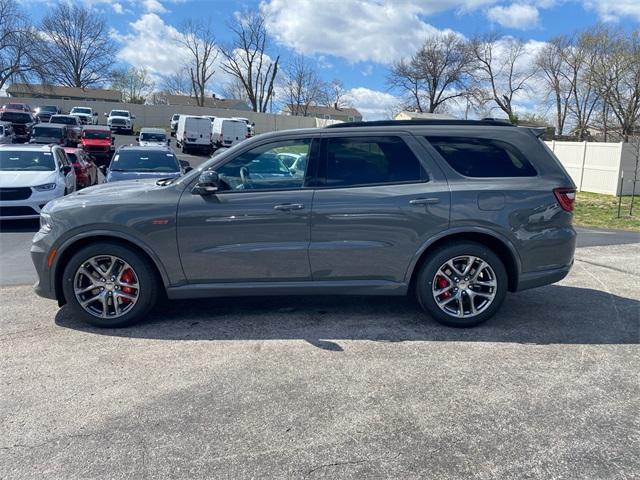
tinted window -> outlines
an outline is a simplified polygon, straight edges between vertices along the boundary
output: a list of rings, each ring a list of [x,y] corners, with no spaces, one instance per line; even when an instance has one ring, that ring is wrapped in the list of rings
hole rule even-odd
[[[163,133],[152,133],[144,132],[146,133],[141,133],[139,137],[141,141],[166,142],[166,135]]]
[[[173,154],[163,150],[157,151],[139,149],[141,150],[124,150],[117,153],[110,165],[110,170],[115,171],[157,172],[178,172],[180,169],[176,158]]]
[[[422,168],[419,161],[403,140],[399,137],[347,137],[343,138],[328,138],[327,143],[326,172],[322,176],[326,177],[326,186],[346,186],[410,182],[417,182],[426,180],[426,174]]]
[[[53,156],[50,152],[34,151],[16,151],[0,150],[0,170],[5,171],[50,171],[55,170],[55,164]]]
[[[234,158],[216,170],[219,174],[225,190],[274,189],[303,188],[305,179],[305,169],[289,169],[281,159],[281,154],[287,153],[299,159],[306,159],[310,150],[311,139],[302,139],[277,142],[271,143],[257,147]]]
[[[15,123],[30,123],[32,120],[30,114],[26,113],[18,112],[2,112],[1,117],[0,115],[0,120]]]
[[[50,119],[49,123],[56,123],[70,125],[77,125],[78,121],[77,117],[67,116],[63,116],[53,115]]]
[[[33,136],[40,137],[54,137],[58,138],[63,136],[63,131],[61,128],[41,126],[36,126],[33,130]]]
[[[71,111],[71,113],[86,114],[91,114],[91,109],[89,108],[74,107]]]
[[[427,139],[447,162],[453,168],[460,174],[470,177],[512,177],[535,176],[537,172],[520,151],[510,144],[498,140],[479,138],[457,137],[427,137]]]
[[[112,110],[110,114],[110,116],[116,116],[125,117],[129,117],[129,112],[127,111],[120,111]]]
[[[105,140],[110,138],[110,133],[109,131],[97,130],[83,130],[82,134],[84,138],[91,139],[98,139]]]

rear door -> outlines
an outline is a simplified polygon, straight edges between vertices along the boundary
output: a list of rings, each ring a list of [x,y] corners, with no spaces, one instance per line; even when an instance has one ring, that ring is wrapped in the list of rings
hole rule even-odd
[[[380,134],[343,135],[328,131],[322,141],[319,182],[314,198],[309,256],[314,280],[380,280],[404,282],[410,264],[423,244],[431,237],[446,229],[449,222],[450,195],[446,179],[425,150],[409,133]]]

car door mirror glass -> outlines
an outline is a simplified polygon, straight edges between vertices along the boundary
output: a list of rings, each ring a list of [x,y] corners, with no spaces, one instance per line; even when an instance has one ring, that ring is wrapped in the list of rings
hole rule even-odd
[[[205,195],[209,195],[213,194],[218,191],[219,187],[219,176],[217,172],[213,171],[203,171],[200,175],[196,184],[193,190],[193,194]]]

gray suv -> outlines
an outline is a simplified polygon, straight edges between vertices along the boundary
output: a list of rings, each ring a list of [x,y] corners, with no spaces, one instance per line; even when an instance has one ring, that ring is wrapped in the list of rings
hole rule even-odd
[[[172,299],[281,294],[415,295],[423,308],[440,323],[460,327],[475,326],[496,314],[508,291],[514,292],[560,281],[572,267],[576,234],[571,224],[575,187],[567,173],[533,130],[509,126],[497,121],[412,121],[339,124],[332,128],[285,131],[256,136],[215,156],[197,169],[179,178],[123,182],[92,187],[48,204],[41,215],[41,228],[34,238],[31,253],[40,279],[34,288],[39,295],[68,304],[77,316],[101,327],[121,327],[143,319],[161,297]],[[306,170],[290,170],[282,159],[283,153],[306,157]]]

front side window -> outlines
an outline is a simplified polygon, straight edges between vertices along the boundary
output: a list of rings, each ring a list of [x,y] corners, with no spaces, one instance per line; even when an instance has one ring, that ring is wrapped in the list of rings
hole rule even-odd
[[[55,170],[55,162],[53,156],[50,152],[34,151],[16,151],[0,150],[0,171],[51,171]]]
[[[306,159],[309,153],[311,143],[311,139],[298,139],[269,143],[243,153],[216,169],[221,181],[224,190],[281,189],[296,189],[304,187],[306,164]],[[294,168],[288,167],[282,159],[285,153],[299,159],[304,159],[304,167]]]
[[[427,179],[426,174],[419,161],[402,138],[390,136],[377,136],[375,137],[351,137],[331,138],[327,139],[325,172],[319,176],[325,177],[325,184],[329,187],[342,187],[378,184],[420,182]]]
[[[141,150],[124,150],[117,153],[111,163],[109,169],[113,171],[157,172],[168,173],[179,172],[180,168],[177,159],[172,153],[169,153],[165,150],[152,151],[139,149]]]
[[[531,164],[517,148],[510,144],[498,140],[482,138],[456,137],[428,136],[427,139],[450,166],[459,173],[465,176],[482,178],[497,177],[521,177],[536,176],[536,171]]]

